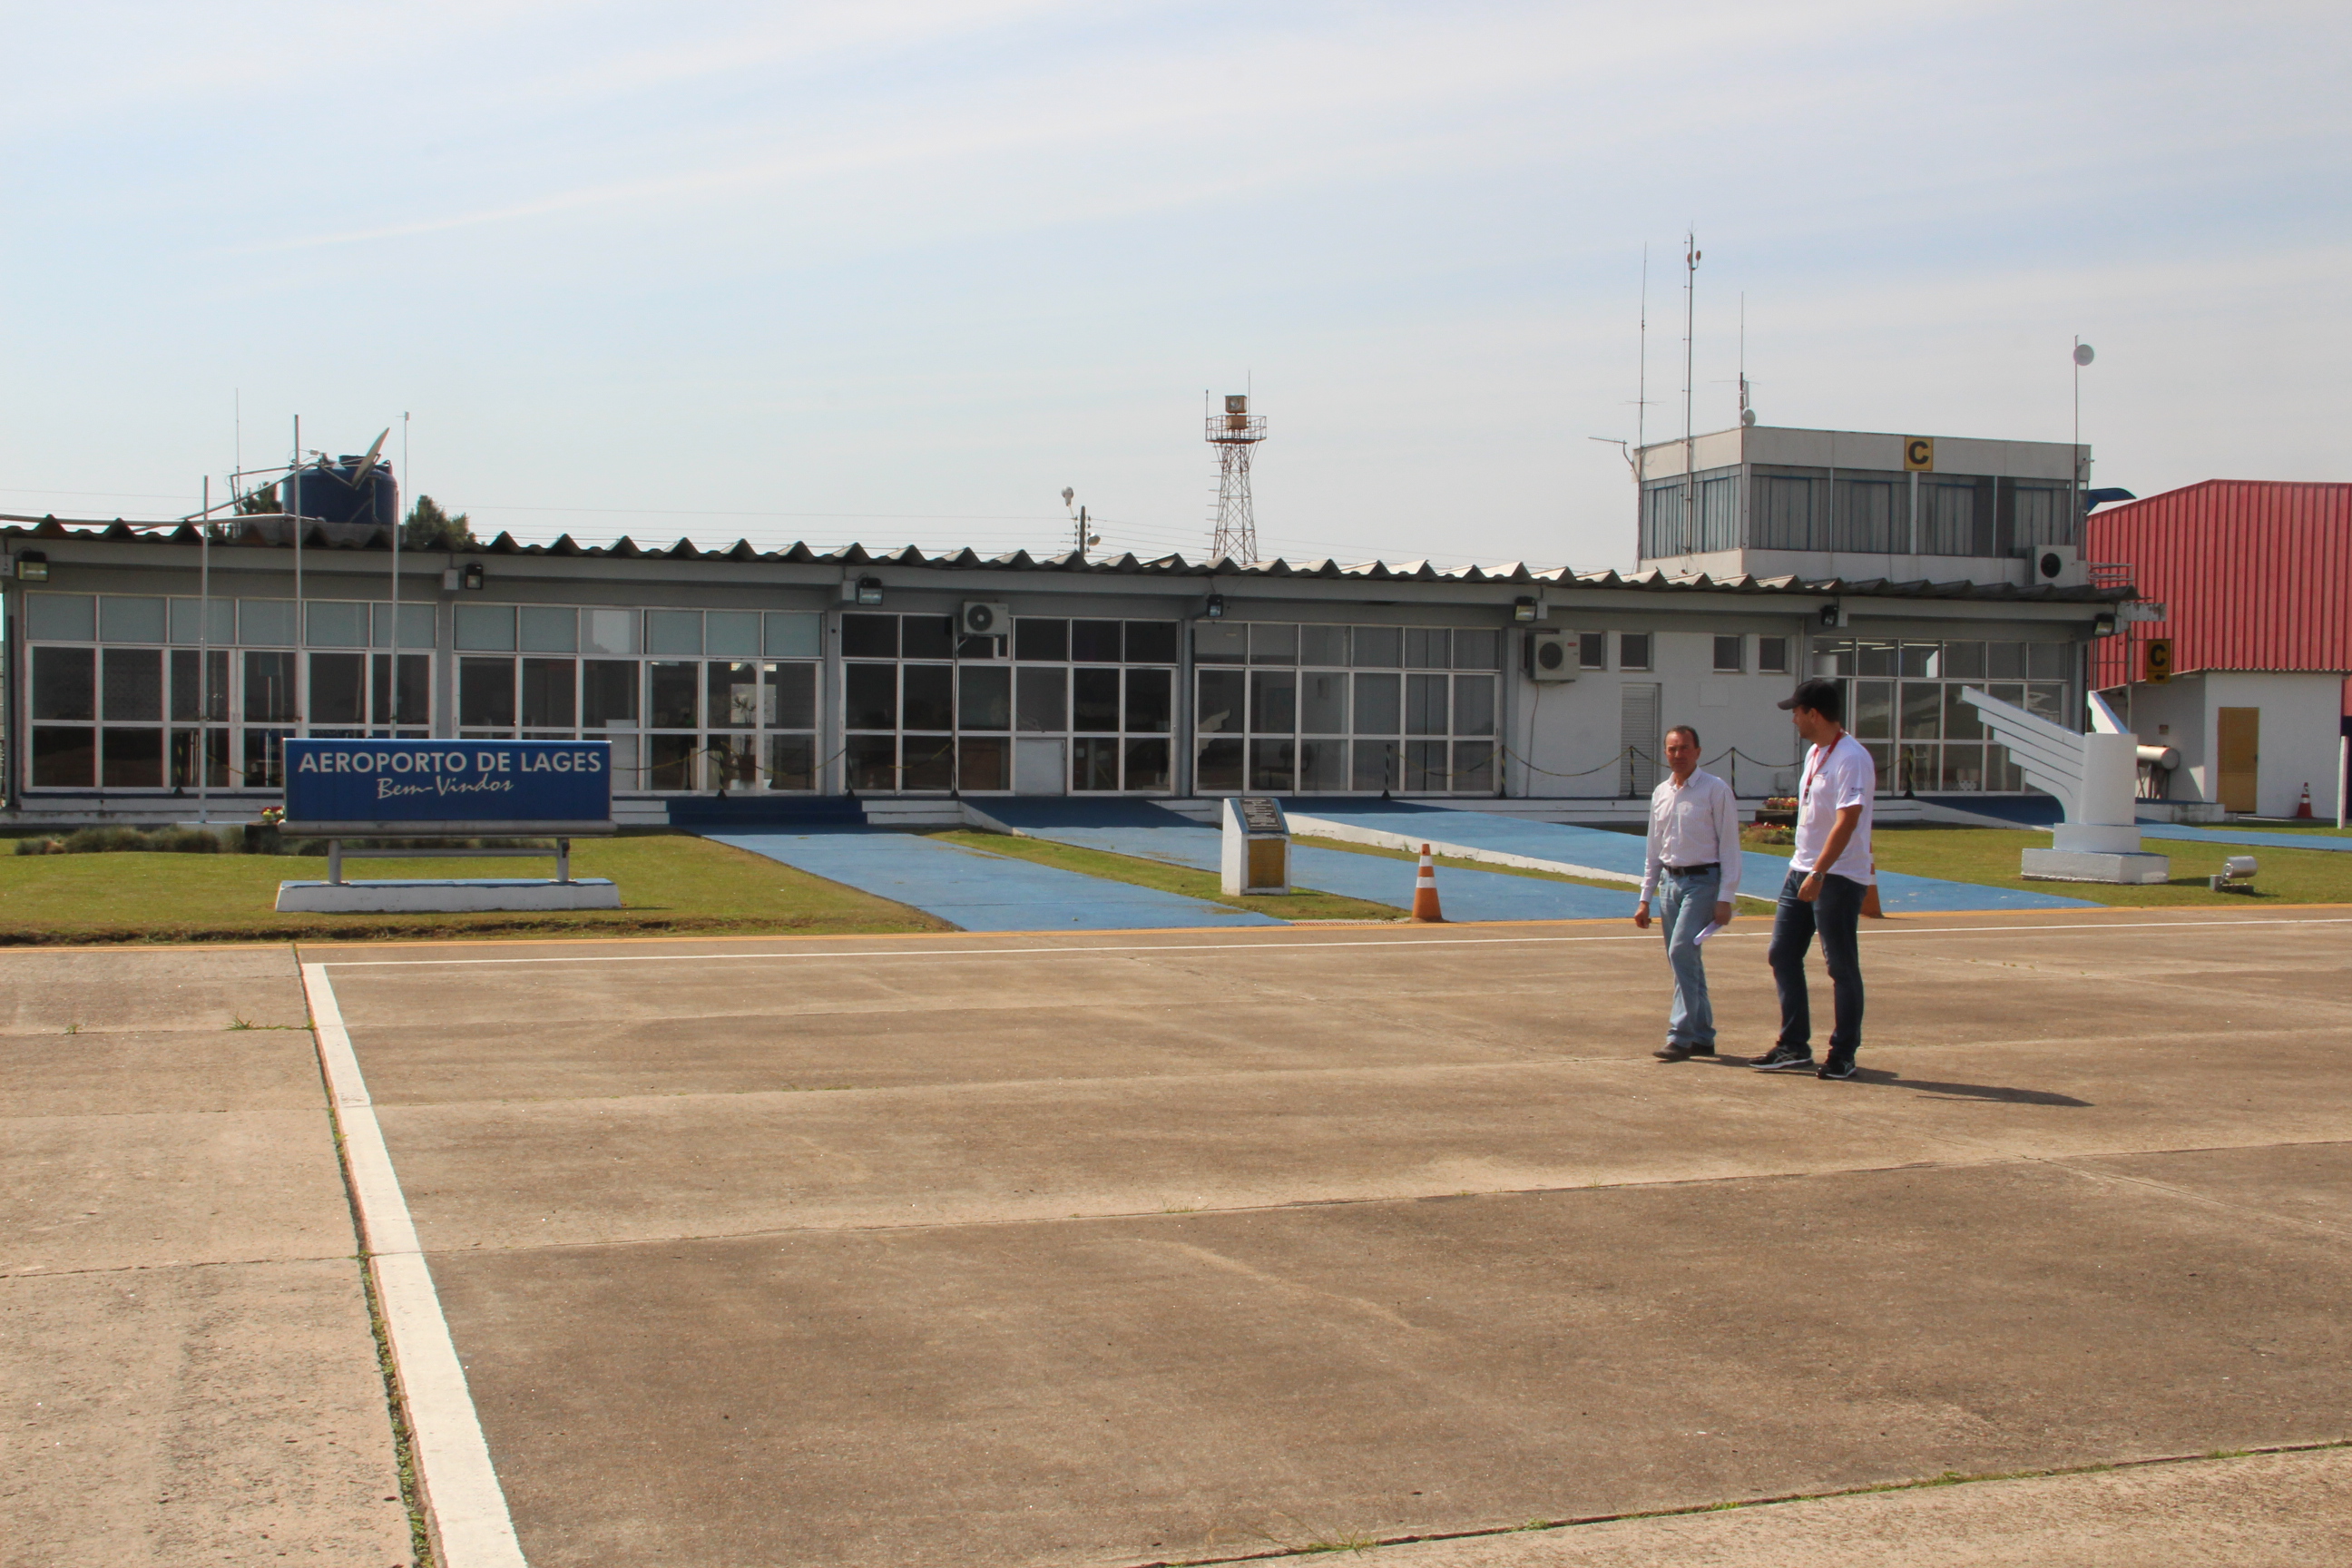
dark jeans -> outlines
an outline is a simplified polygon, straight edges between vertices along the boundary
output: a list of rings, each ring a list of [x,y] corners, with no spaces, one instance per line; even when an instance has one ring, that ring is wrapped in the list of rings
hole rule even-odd
[[[1811,1026],[1804,961],[1818,931],[1834,995],[1834,1023],[1828,1045],[1832,1054],[1852,1056],[1859,1047],[1864,1000],[1858,952],[1858,921],[1866,889],[1864,885],[1834,874],[1824,875],[1817,900],[1809,904],[1798,897],[1805,874],[1790,870],[1779,897],[1769,957],[1778,989],[1782,1021],[1778,1044],[1795,1049],[1811,1049]]]

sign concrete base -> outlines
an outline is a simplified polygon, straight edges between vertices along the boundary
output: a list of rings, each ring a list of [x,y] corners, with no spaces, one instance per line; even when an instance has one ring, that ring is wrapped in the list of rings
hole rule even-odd
[[[2107,852],[2032,848],[2021,851],[2021,878],[2031,879],[2128,884],[2161,883],[2169,879],[2169,860],[2166,856],[2138,852]]]
[[[281,882],[275,906],[278,912],[467,912],[490,910],[554,910],[621,908],[616,884],[606,879],[583,879],[565,884],[540,879],[470,879]]]

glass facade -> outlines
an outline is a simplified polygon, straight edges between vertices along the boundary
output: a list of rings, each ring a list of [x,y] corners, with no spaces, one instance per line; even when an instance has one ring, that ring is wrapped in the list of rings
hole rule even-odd
[[[1868,638],[1815,639],[1811,646],[1814,674],[1841,679],[1846,694],[1847,727],[1876,761],[1882,793],[2023,793],[2025,781],[2004,746],[1990,742],[1977,709],[1961,700],[1962,689],[1972,687],[2073,729],[2079,701],[2074,670],[2076,645],[2070,642],[1958,641],[1926,642]]]
[[[1503,635],[1497,629],[1206,622],[1194,627],[1196,789],[1200,795],[1379,793],[1493,795],[1496,790],[1496,705]]]
[[[2081,520],[2069,517],[2070,488],[2062,481],[1928,473],[1917,474],[1915,516],[1913,475],[1906,472],[1813,469],[1756,464],[1747,472],[1745,499],[1738,468],[1699,472],[1688,486],[1681,477],[1649,481],[1643,491],[1640,550],[1643,559],[1743,548],[1993,558],[2044,544],[2080,544]]]

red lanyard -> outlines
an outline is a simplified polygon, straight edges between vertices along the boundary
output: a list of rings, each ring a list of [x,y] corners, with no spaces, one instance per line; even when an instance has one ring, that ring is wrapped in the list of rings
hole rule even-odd
[[[1835,742],[1830,747],[1816,747],[1816,758],[1812,766],[1809,771],[1801,793],[1801,807],[1809,802],[1811,791],[1835,746]]]

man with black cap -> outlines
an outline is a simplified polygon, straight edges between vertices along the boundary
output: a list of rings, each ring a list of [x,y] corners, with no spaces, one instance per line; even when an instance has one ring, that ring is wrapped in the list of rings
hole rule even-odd
[[[1808,679],[1778,706],[1790,712],[1795,729],[1809,745],[1801,776],[1794,852],[1778,902],[1769,956],[1779,993],[1782,1025],[1774,1048],[1751,1065],[1763,1071],[1813,1070],[1809,994],[1803,962],[1818,931],[1833,988],[1834,1020],[1827,1054],[1815,1075],[1827,1080],[1854,1078],[1864,1010],[1864,989],[1858,958],[1858,922],[1865,894],[1874,879],[1871,836],[1876,766],[1868,752],[1842,729],[1843,690],[1832,680]]]

